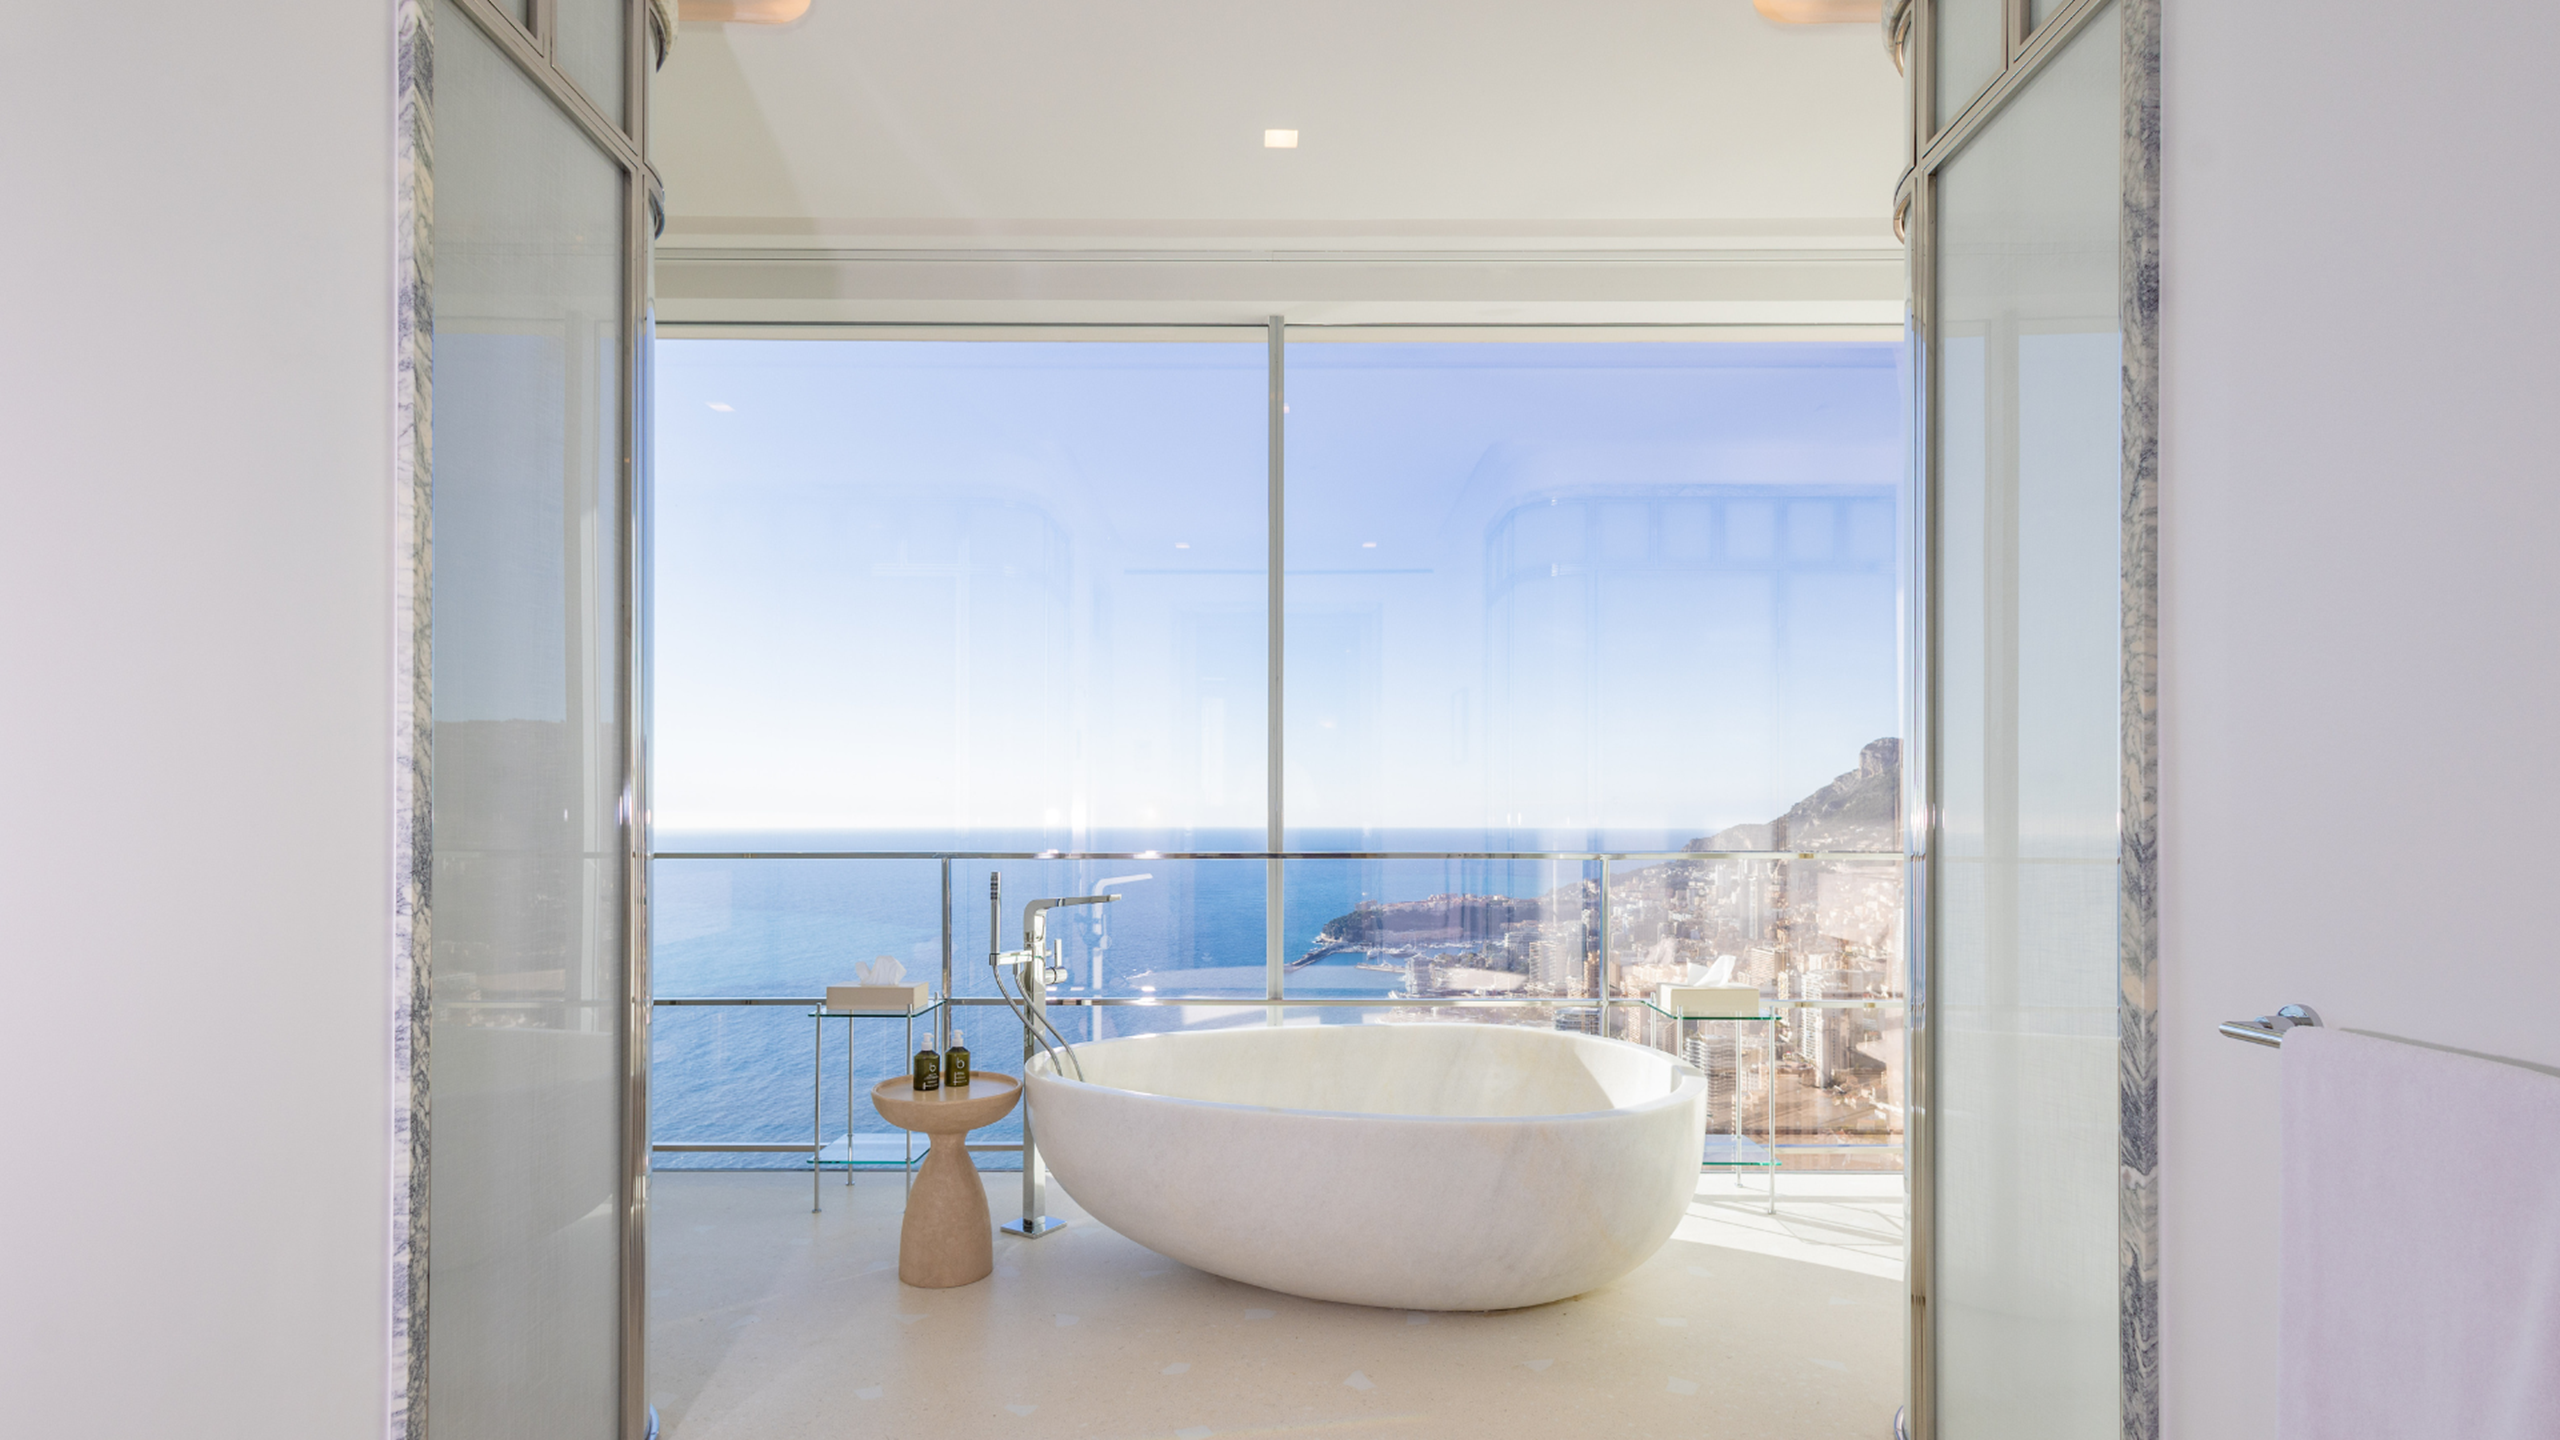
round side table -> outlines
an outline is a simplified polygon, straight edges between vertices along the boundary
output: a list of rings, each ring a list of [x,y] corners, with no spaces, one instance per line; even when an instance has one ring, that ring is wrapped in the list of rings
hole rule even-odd
[[[907,1075],[880,1081],[871,1093],[874,1107],[893,1126],[931,1136],[930,1148],[909,1195],[901,1230],[899,1279],[919,1288],[952,1288],[975,1283],[993,1272],[991,1217],[980,1177],[965,1147],[966,1132],[1001,1120],[1020,1099],[1020,1081],[1005,1075],[976,1070],[968,1087],[918,1092]]]

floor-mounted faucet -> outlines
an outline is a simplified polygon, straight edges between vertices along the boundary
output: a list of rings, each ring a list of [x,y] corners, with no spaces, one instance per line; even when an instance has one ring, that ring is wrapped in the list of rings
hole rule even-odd
[[[1055,908],[1106,903],[1122,898],[1117,893],[1039,899],[1024,907],[1022,949],[1003,953],[996,948],[1001,925],[1001,875],[990,875],[989,962],[999,994],[1016,1007],[1023,1024],[1025,1076],[1035,1055],[1047,1051],[1055,1073],[1064,1079],[1072,1068],[1076,1078],[1082,1076],[1071,1045],[1046,1017],[1046,990],[1050,984],[1064,981],[1066,970],[1052,960],[1045,914]],[[1033,1113],[1027,1090],[1022,1115],[1023,1215],[999,1227],[1013,1234],[1036,1238],[1065,1224],[1045,1215],[1046,1173],[1035,1143]],[[1003,971],[1014,970],[1021,995],[1018,1005],[1004,987]]]

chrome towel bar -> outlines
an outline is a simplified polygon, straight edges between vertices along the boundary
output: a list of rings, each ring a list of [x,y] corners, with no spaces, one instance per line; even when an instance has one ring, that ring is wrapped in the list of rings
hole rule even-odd
[[[2253,1020],[2223,1022],[2219,1028],[2221,1035],[2259,1045],[2280,1046],[2285,1032],[2297,1026],[2319,1026],[2321,1022],[2317,1014],[2309,1006],[2285,1005],[2272,1015],[2258,1017]]]

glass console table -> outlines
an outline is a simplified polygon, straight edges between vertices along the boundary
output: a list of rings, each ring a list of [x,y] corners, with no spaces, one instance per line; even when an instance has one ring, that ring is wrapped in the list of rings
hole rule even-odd
[[[1665,1050],[1704,1075],[1708,1084],[1708,1120],[1700,1167],[1742,1173],[1759,1170],[1768,1177],[1768,1205],[1774,1214],[1779,1162],[1777,1144],[1777,1039],[1779,1014],[1773,1011],[1747,1016],[1683,1015],[1664,1009],[1651,998],[1612,998],[1611,1010],[1624,1009],[1639,1019],[1641,1043]],[[1743,1058],[1757,1028],[1760,1105],[1744,1105]],[[1753,1110],[1759,1112],[1757,1128],[1747,1123]]]
[[[828,1011],[822,1003],[808,1012],[813,1021],[812,1086],[813,1105],[811,1155],[813,1182],[813,1214],[821,1208],[819,1180],[829,1167],[844,1170],[848,1187],[852,1184],[853,1170],[899,1168],[911,1189],[917,1161],[913,1132],[902,1132],[905,1150],[903,1160],[857,1160],[853,1151],[856,1101],[863,1089],[856,1084],[853,1033],[853,1021],[897,1018],[906,1022],[903,1054],[911,1056],[915,1050],[913,1028],[915,1020],[933,1016],[946,1002],[946,997],[936,997],[920,1007],[905,1011]],[[824,1155],[822,1074],[824,1029],[828,1020],[846,1021],[846,1081],[845,1152],[842,1160],[827,1160]]]

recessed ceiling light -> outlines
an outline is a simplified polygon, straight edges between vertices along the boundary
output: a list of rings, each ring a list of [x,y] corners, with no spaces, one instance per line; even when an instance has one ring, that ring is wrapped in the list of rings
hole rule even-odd
[[[1186,550],[1190,547],[1188,542],[1175,542],[1174,548],[1182,550]]]
[[[1292,129],[1265,129],[1263,142],[1266,148],[1297,148],[1299,143],[1299,131]]]
[[[1362,542],[1362,548],[1377,548],[1377,542]]]
[[[723,402],[714,401],[708,403],[709,408],[714,411],[724,413],[733,413],[733,406]]]

